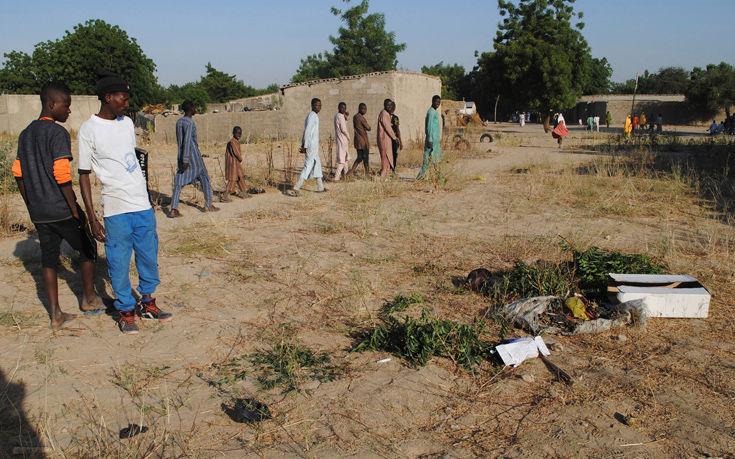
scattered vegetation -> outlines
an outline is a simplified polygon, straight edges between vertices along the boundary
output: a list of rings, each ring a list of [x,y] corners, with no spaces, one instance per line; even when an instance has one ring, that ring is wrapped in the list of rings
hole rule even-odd
[[[583,251],[569,246],[566,242],[562,242],[561,248],[572,254],[572,262],[564,261],[555,263],[543,262],[529,264],[518,260],[510,270],[498,274],[503,280],[487,287],[488,294],[498,303],[504,303],[527,297],[551,295],[563,300],[575,293],[581,293],[590,299],[601,300],[605,298],[608,273],[657,274],[664,273],[666,266],[653,260],[650,256],[643,254],[627,254],[616,251],[605,250],[598,247],[591,247]]]
[[[424,308],[419,318],[407,316],[401,321],[388,313],[406,309],[408,305],[417,303],[418,296],[414,295],[407,297],[400,295],[382,308],[383,323],[379,326],[356,335],[356,341],[352,350],[358,352],[371,350],[388,352],[407,361],[413,366],[424,366],[433,356],[446,357],[460,365],[468,371],[472,371],[484,361],[491,358],[490,352],[495,344],[483,339],[485,323],[479,320],[469,324],[462,324],[455,321],[434,318],[428,309]]]
[[[230,358],[220,363],[213,363],[212,367],[217,373],[217,378],[209,383],[223,388],[233,385],[239,381],[244,381],[248,376],[253,375],[262,389],[269,390],[278,387],[282,388],[284,393],[292,391],[300,391],[302,383],[309,380],[315,380],[321,382],[327,382],[335,379],[342,373],[342,369],[337,366],[331,364],[329,355],[324,352],[316,352],[300,343],[296,337],[293,327],[286,325],[280,325],[266,339],[271,342],[271,348]]]

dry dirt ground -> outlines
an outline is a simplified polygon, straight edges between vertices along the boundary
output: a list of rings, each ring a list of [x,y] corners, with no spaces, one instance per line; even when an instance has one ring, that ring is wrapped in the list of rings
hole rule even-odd
[[[242,457],[246,456],[373,457],[617,457],[726,456],[735,452],[735,343],[732,324],[735,230],[698,192],[695,182],[675,174],[660,177],[613,173],[609,157],[590,147],[608,135],[590,136],[575,128],[561,151],[539,126],[491,126],[502,133],[491,146],[473,143],[467,152],[447,152],[446,183],[412,182],[416,167],[399,168],[400,180],[328,183],[328,194],[307,192],[295,199],[270,186],[265,194],[220,204],[221,213],[200,213],[201,193],[189,186],[184,192],[183,219],[170,219],[157,207],[161,285],[156,294],[160,307],[175,314],[172,323],[144,323],[138,336],[123,336],[109,315],[83,316],[57,331],[50,331],[43,306],[38,243],[32,231],[0,238],[0,409],[0,457],[22,443],[21,455],[56,457]],[[353,332],[379,324],[378,309],[397,295],[421,294],[435,316],[469,323],[486,312],[489,300],[452,284],[476,267],[504,270],[517,261],[557,260],[565,256],[559,247],[560,236],[575,244],[649,254],[669,264],[670,271],[698,276],[713,294],[709,318],[701,320],[651,319],[645,328],[622,328],[591,337],[545,337],[556,344],[550,357],[576,378],[572,387],[557,381],[538,358],[513,369],[483,365],[473,375],[446,358],[432,358],[425,367],[412,368],[399,358],[382,352],[350,353]],[[260,387],[256,368],[243,356],[268,350],[285,338],[327,355],[337,369],[332,380],[321,382],[302,374],[294,390]],[[234,423],[221,409],[234,396],[252,397],[268,405],[272,419],[250,424]],[[166,202],[170,187],[175,148],[150,145],[153,186]],[[62,307],[69,312],[78,309],[80,285],[73,257],[64,257],[59,282]],[[223,145],[209,145],[207,162],[216,189],[222,190]],[[262,172],[268,145],[245,145],[246,173]],[[148,432],[120,441],[119,431],[132,423],[149,427]],[[27,215],[17,195],[9,198],[12,217],[27,223]],[[101,246],[98,287],[111,295]],[[413,166],[420,154],[413,146],[398,161]],[[275,168],[283,167],[285,145],[276,145]],[[587,164],[598,164],[593,173],[578,173]],[[491,324],[490,332],[498,339],[499,325]]]

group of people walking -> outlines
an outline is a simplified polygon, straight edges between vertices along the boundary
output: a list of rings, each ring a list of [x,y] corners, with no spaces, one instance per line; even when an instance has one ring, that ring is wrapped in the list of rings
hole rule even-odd
[[[71,111],[71,97],[69,89],[61,83],[51,83],[43,88],[40,95],[42,106],[41,114],[19,135],[17,155],[12,168],[19,190],[38,233],[41,251],[43,285],[47,295],[51,329],[56,329],[78,316],[62,311],[59,303],[57,275],[61,243],[64,239],[79,254],[83,291],[80,309],[87,315],[106,311],[103,302],[95,290],[97,242],[104,243],[109,275],[114,295],[113,315],[122,334],[138,334],[137,318],[168,322],[174,317],[158,307],[154,296],[159,280],[156,218],[149,197],[146,180],[136,154],[136,137],[132,120],[124,114],[128,112],[131,89],[122,77],[98,68],[96,93],[101,103],[99,111],[82,124],[78,136],[78,162],[79,184],[86,213],[78,203],[72,185],[70,133],[58,124],[66,122]],[[199,182],[205,198],[203,212],[219,211],[214,204],[210,178],[198,145],[196,126],[192,118],[196,113],[195,105],[188,100],[180,106],[185,115],[176,122],[178,152],[169,217],[180,217],[179,205],[182,187]],[[363,163],[366,176],[370,175],[367,106],[362,102],[353,118],[354,142],[357,158],[350,169],[346,170],[350,159],[347,105],[341,102],[334,119],[335,137],[337,141],[337,168],[334,179],[339,181],[344,173],[351,177],[359,165]],[[377,142],[381,158],[380,177],[386,178],[395,167],[399,152],[403,147],[395,102],[387,98],[377,121]],[[306,155],[303,170],[293,190],[297,195],[306,178],[316,178],[318,191],[324,191],[319,153],[319,116],[321,101],[316,98],[311,101],[311,110],[306,118],[300,151]],[[243,130],[236,125],[225,152],[227,187],[220,201],[228,202],[237,187],[241,198],[248,197],[241,165],[240,139]],[[426,117],[426,136],[423,166],[417,178],[423,178],[430,164],[441,160],[439,115],[440,97],[435,95]],[[101,185],[102,223],[97,219],[89,174],[93,170]],[[137,295],[133,293],[130,277],[130,262],[133,255],[138,278]]]
[[[372,129],[366,117],[368,106],[364,103],[358,104],[358,112],[353,117],[353,127],[354,135],[353,144],[356,151],[356,158],[353,164],[349,166],[351,158],[349,150],[350,134],[347,128],[348,113],[346,102],[339,102],[334,119],[335,143],[336,151],[336,168],[333,181],[337,182],[346,177],[354,177],[358,167],[363,164],[365,177],[370,177],[369,156],[370,144],[368,132]],[[298,196],[305,181],[310,178],[315,178],[318,192],[325,192],[321,162],[319,154],[319,114],[323,108],[320,98],[312,98],[311,109],[305,120],[301,146],[299,151],[305,155],[305,161],[300,175],[291,192],[292,196]],[[380,178],[385,180],[390,174],[395,172],[399,151],[403,149],[399,117],[395,114],[396,104],[392,99],[385,99],[377,120],[376,139],[381,161]],[[430,165],[441,161],[440,130],[438,107],[442,104],[440,96],[436,95],[432,97],[432,104],[427,113],[425,121],[425,144],[423,164],[416,179],[423,179]]]

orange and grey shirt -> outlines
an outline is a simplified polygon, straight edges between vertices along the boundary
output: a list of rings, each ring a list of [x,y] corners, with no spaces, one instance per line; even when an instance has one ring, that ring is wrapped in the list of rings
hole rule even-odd
[[[12,168],[15,177],[23,179],[27,200],[27,205],[31,220],[35,223],[48,223],[65,220],[72,217],[72,213],[61,191],[60,186],[65,185],[71,185],[72,178],[71,171],[71,142],[69,133],[65,129],[48,118],[34,121],[19,135],[17,156]]]

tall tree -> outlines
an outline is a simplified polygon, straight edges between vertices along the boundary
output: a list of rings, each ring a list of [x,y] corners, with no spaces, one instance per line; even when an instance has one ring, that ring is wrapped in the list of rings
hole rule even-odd
[[[503,20],[499,24],[494,42],[494,51],[482,55],[478,60],[478,71],[482,80],[496,79],[492,85],[499,94],[510,94],[515,108],[537,108],[545,112],[544,125],[548,130],[550,110],[560,110],[574,106],[586,87],[592,87],[590,81],[594,64],[589,47],[581,32],[584,26],[582,12],[575,12],[573,6],[574,0],[520,0],[517,4],[506,0],[498,0],[498,7]]]
[[[701,110],[709,115],[715,113],[723,108],[729,117],[731,108],[735,103],[735,69],[729,64],[722,62],[718,65],[710,64],[704,69],[696,67],[692,70],[689,83],[685,94],[687,102],[691,104],[695,109]]]
[[[454,65],[444,64],[442,61],[437,64],[430,66],[422,66],[421,71],[426,74],[433,75],[441,77],[442,82],[441,97],[444,99],[457,100],[464,96],[463,91],[463,86],[466,72],[464,67],[455,63]]]
[[[208,102],[224,102],[235,99],[252,96],[256,94],[256,90],[251,86],[246,85],[242,80],[238,80],[236,76],[225,73],[214,68],[211,63],[207,63],[206,68],[206,73],[200,80],[199,85],[208,92]]]
[[[133,109],[153,100],[159,92],[157,88],[157,80],[154,74],[156,67],[153,61],[146,57],[136,40],[119,27],[108,24],[104,20],[94,19],[75,26],[73,31],[67,31],[61,39],[37,43],[31,56],[24,53],[12,52],[5,55],[6,59],[0,72],[0,90],[15,93],[25,92],[38,93],[43,85],[54,80],[63,82],[71,89],[73,94],[94,94],[96,87],[95,69],[100,66],[117,73],[127,80],[132,89],[131,104]]]
[[[362,0],[359,4],[343,10],[332,7],[330,12],[340,18],[344,25],[338,29],[339,36],[335,37],[330,35],[329,40],[335,46],[331,52],[327,51],[309,56],[302,60],[297,72],[292,78],[292,82],[298,82],[316,79],[336,77],[379,71],[395,70],[397,65],[397,54],[405,49],[405,43],[395,43],[395,32],[386,32],[385,27],[385,15],[381,13],[374,13],[368,14],[369,0]],[[346,4],[351,0],[343,0]]]

